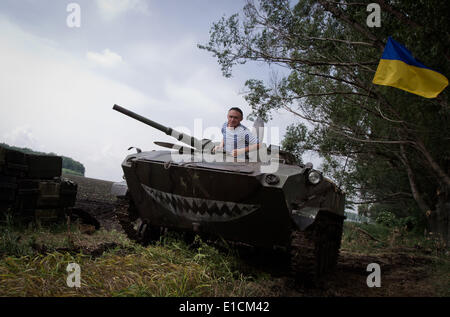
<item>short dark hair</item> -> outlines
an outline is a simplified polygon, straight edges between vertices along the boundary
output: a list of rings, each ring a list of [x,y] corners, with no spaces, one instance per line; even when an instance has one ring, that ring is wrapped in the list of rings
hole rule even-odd
[[[230,108],[228,112],[233,110],[236,111],[240,113],[243,119],[243,113],[241,109],[237,107],[233,107],[231,108]]]

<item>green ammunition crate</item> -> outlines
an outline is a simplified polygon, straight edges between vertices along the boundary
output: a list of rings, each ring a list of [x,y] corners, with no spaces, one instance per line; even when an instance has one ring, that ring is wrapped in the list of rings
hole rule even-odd
[[[15,200],[17,188],[17,184],[16,177],[0,175],[0,201],[3,202],[11,202]]]
[[[62,157],[58,156],[41,155],[27,154],[28,172],[27,177],[34,179],[40,178],[41,179],[51,179],[55,177],[60,177],[62,172]]]
[[[19,151],[3,148],[5,147],[0,147],[0,174],[3,175],[22,177],[28,173],[28,167],[26,158],[26,154]]]

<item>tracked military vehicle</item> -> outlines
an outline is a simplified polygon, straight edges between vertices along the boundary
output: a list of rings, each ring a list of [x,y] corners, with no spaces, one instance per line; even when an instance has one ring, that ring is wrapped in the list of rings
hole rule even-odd
[[[77,192],[77,184],[67,179],[61,177],[62,167],[62,157],[58,156],[27,154],[23,152],[0,146],[0,217],[4,217],[9,214],[16,220],[27,222],[36,220],[43,221],[53,221],[64,217],[66,209],[74,206]]]
[[[116,214],[123,228],[130,238],[144,244],[158,239],[164,230],[169,229],[199,234],[200,236],[217,237],[263,249],[281,249],[290,254],[290,265],[296,276],[318,277],[333,269],[337,262],[341,239],[344,216],[344,194],[337,186],[313,168],[311,164],[297,164],[292,154],[281,151],[275,146],[262,146],[256,156],[239,160],[224,153],[214,153],[215,143],[208,139],[199,140],[171,129],[114,104],[113,109],[161,131],[183,143],[183,145],[158,142],[154,142],[172,150],[150,151],[144,152],[139,149],[125,158],[122,164],[125,182],[113,184],[112,191],[119,199]]]

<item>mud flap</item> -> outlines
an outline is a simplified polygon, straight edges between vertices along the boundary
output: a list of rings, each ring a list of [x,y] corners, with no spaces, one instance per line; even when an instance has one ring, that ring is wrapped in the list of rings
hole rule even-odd
[[[303,231],[307,228],[314,223],[316,217],[319,211],[319,208],[310,207],[306,207],[299,210],[292,210],[292,218],[298,229],[298,230]]]

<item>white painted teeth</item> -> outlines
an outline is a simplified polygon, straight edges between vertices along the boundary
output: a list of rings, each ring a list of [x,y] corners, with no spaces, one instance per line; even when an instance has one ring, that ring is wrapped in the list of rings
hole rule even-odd
[[[200,198],[186,197],[157,190],[142,184],[144,189],[152,199],[176,215],[182,217],[198,221],[229,221],[249,214],[260,208],[260,205],[245,204],[205,199]]]

